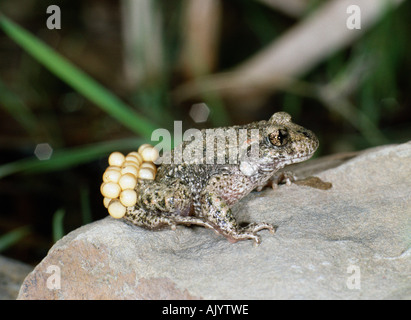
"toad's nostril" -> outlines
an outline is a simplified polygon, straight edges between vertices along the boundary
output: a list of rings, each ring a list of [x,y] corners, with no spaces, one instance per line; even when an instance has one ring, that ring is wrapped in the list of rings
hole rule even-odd
[[[306,138],[311,138],[311,136],[309,132],[301,130],[298,130],[297,132],[304,135]]]

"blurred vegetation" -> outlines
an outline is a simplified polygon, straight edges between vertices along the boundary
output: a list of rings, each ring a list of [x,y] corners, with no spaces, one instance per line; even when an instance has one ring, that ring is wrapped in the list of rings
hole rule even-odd
[[[46,26],[46,9],[53,1],[17,0],[0,3],[0,199],[0,252],[28,263],[36,263],[43,258],[53,242],[69,231],[106,215],[99,189],[108,154],[115,150],[127,152],[150,140],[151,132],[159,126],[173,131],[173,120],[183,120],[183,128],[198,128],[245,123],[268,118],[273,112],[283,110],[292,114],[295,122],[313,130],[319,136],[321,147],[316,156],[332,153],[357,150],[384,144],[411,141],[410,82],[411,60],[409,40],[411,4],[407,1],[397,10],[390,11],[360,38],[322,61],[288,87],[270,91],[265,99],[257,99],[244,110],[237,107],[244,101],[206,90],[198,97],[180,101],[172,95],[175,89],[196,77],[230,70],[267,46],[321,5],[322,1],[310,1],[302,17],[293,17],[269,7],[258,1],[245,0],[233,1],[225,0],[211,8],[209,25],[216,29],[214,33],[200,32],[197,40],[210,44],[204,54],[204,64],[187,63],[186,44],[192,21],[196,21],[196,12],[188,10],[189,0],[151,1],[140,13],[129,7],[130,1],[72,1],[64,0],[57,2],[62,12],[62,29],[49,31]],[[191,105],[205,101],[212,111],[207,123],[196,123],[189,115]],[[40,161],[35,157],[34,151],[38,143],[47,143],[54,149],[51,159]],[[127,29],[123,26],[145,20],[144,28]]]

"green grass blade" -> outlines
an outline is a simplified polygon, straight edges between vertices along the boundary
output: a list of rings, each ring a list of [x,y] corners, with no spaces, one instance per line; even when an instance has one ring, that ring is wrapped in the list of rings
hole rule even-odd
[[[63,221],[65,213],[65,210],[63,209],[59,209],[54,213],[52,221],[52,230],[54,243],[60,239],[64,236],[64,228]]]
[[[49,160],[38,160],[35,156],[28,158],[5,164],[0,166],[0,178],[19,172],[34,173],[47,172],[64,169],[95,160],[115,150],[135,150],[145,141],[141,139],[123,139],[114,141],[85,146],[55,150]]]
[[[11,231],[1,236],[0,237],[0,252],[1,252],[7,249],[19,241],[30,233],[30,229],[27,225],[22,227],[18,228]]]
[[[75,66],[33,35],[13,22],[0,13],[0,28],[12,39],[40,63],[62,80],[120,122],[125,126],[137,133],[142,135],[146,138],[150,138],[152,131],[157,128],[153,123],[139,115],[116,96],[99,84],[89,76]]]

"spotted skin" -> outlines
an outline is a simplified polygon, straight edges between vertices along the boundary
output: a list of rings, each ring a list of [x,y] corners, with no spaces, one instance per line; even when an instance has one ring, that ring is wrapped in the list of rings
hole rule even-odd
[[[292,122],[290,115],[284,112],[277,112],[267,121],[255,122],[247,125],[222,128],[216,138],[229,139],[221,136],[224,132],[229,133],[230,139],[242,130],[258,132],[258,136],[247,135],[247,139],[240,140],[237,134],[237,144],[234,149],[239,150],[236,163],[230,162],[229,156],[233,146],[224,145],[224,163],[219,162],[217,158],[221,153],[221,149],[217,149],[217,143],[214,144],[213,163],[210,164],[210,154],[205,146],[207,131],[201,130],[202,139],[184,142],[182,150],[190,144],[190,147],[199,147],[202,151],[194,164],[190,163],[172,164],[163,164],[159,166],[155,181],[139,180],[136,189],[138,195],[137,204],[132,207],[128,207],[125,219],[136,225],[152,229],[168,226],[175,229],[178,224],[189,225],[197,225],[212,229],[233,242],[241,240],[252,239],[257,244],[261,243],[257,232],[264,229],[274,232],[274,227],[267,223],[252,223],[245,227],[240,227],[232,213],[231,207],[254,189],[261,189],[273,176],[280,169],[287,165],[309,159],[318,147],[318,140],[312,132]],[[175,151],[170,154],[174,157]]]

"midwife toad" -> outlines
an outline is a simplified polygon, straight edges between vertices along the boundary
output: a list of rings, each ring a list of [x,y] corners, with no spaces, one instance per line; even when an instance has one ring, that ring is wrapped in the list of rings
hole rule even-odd
[[[277,112],[267,121],[261,121],[242,126],[237,126],[222,128],[217,135],[231,133],[224,137],[224,141],[234,135],[238,144],[225,147],[224,163],[218,162],[221,158],[221,150],[218,151],[214,143],[211,151],[205,147],[209,130],[201,130],[200,139],[182,143],[182,150],[189,146],[191,150],[195,150],[196,145],[201,147],[201,157],[192,163],[179,163],[163,164],[159,166],[155,180],[139,180],[135,189],[137,193],[137,202],[135,206],[128,207],[124,218],[136,225],[152,229],[168,226],[174,229],[178,224],[191,225],[197,225],[212,229],[234,242],[239,240],[252,239],[256,244],[260,244],[260,238],[256,233],[264,228],[274,232],[274,227],[267,223],[252,223],[244,227],[239,226],[230,208],[254,189],[263,187],[277,171],[287,165],[307,160],[313,155],[319,144],[318,140],[312,132],[292,122],[290,115],[284,112]],[[238,151],[238,160],[234,163],[228,161],[230,153],[237,147]],[[238,137],[243,130],[247,130],[246,138],[242,143]],[[210,154],[214,154],[214,162],[210,163]],[[176,152],[174,149],[170,154],[174,157]],[[253,150],[257,150],[256,154],[252,155]],[[250,132],[259,133],[253,136]]]

